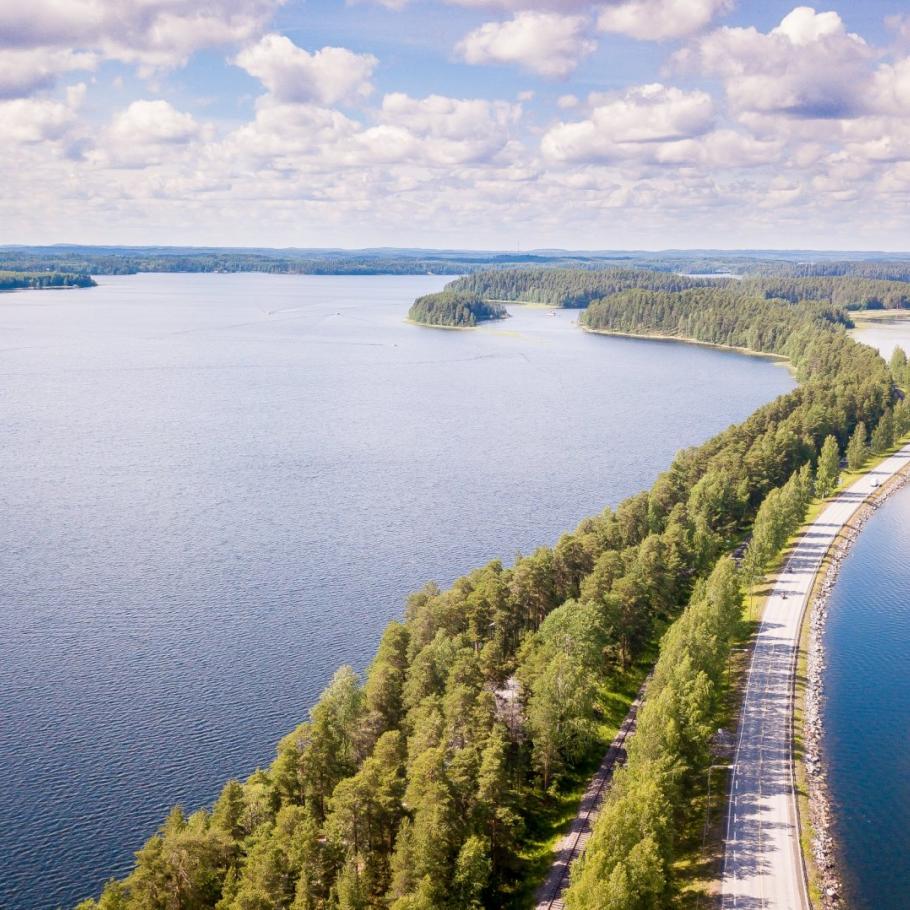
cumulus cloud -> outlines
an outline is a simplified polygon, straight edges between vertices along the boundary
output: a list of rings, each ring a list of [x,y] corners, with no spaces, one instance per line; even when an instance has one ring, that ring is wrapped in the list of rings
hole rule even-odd
[[[42,143],[61,139],[66,136],[76,123],[76,109],[81,92],[74,98],[71,92],[71,104],[47,99],[17,99],[0,102],[0,120],[3,124],[3,140],[25,143]]]
[[[488,160],[503,150],[509,144],[511,127],[520,119],[521,105],[475,99],[458,99],[435,95],[418,100],[401,93],[392,93],[384,97],[380,115],[381,125],[365,132],[361,139],[362,147],[376,152],[385,160],[410,160],[417,163],[458,164]]]
[[[878,111],[897,115],[910,116],[910,58],[904,58],[893,63],[880,65],[874,74],[871,88],[868,93],[869,106]]]
[[[236,64],[258,79],[279,102],[292,103],[313,103],[327,105],[363,99],[369,96],[373,88],[370,77],[379,60],[370,54],[357,54],[344,48],[330,47],[311,53],[297,46],[287,36],[269,33],[256,44],[242,50],[234,60]]]
[[[366,126],[335,110],[314,105],[279,103],[269,96],[257,106],[256,120],[235,130],[219,144],[217,156],[233,166],[238,162],[260,171],[274,169],[286,175],[293,173],[320,174],[328,188],[342,175],[358,175],[358,180],[403,183],[426,179],[426,169],[441,169],[450,174],[453,167],[489,165],[495,167],[505,166],[512,160],[509,153],[517,146],[512,133],[521,116],[521,105],[481,99],[459,99],[436,95],[416,99],[400,92],[384,96],[373,126]]]
[[[733,0],[621,0],[621,2],[603,8],[598,18],[598,26],[601,31],[618,33],[641,40],[652,40],[661,41],[683,37],[703,29],[716,17],[732,8]]]
[[[796,7],[772,32],[763,33],[754,28],[722,28],[702,37],[675,56],[676,63],[723,79],[728,99],[737,110],[806,118],[833,118],[855,116],[865,105],[863,93],[869,77],[869,62],[876,53],[859,35],[848,33],[837,12],[818,13],[810,7]]]
[[[511,20],[486,23],[468,34],[457,46],[457,51],[469,64],[516,64],[528,70],[550,77],[565,77],[577,66],[578,62],[596,49],[596,44],[587,36],[588,22],[584,16],[566,16],[555,12],[519,11]]]
[[[148,169],[166,162],[177,164],[199,150],[213,135],[211,128],[198,122],[191,114],[179,110],[163,99],[147,100],[136,100],[114,116],[107,128],[98,134],[85,156],[93,165],[104,168],[127,169]]]
[[[21,98],[52,87],[60,74],[73,71],[94,69],[97,63],[97,55],[89,53],[79,53],[69,50],[37,48],[0,50],[0,98]]]
[[[584,120],[560,123],[546,132],[541,144],[543,153],[549,158],[561,161],[598,161],[640,157],[648,160],[660,155],[657,146],[703,134],[711,128],[714,118],[714,105],[710,95],[701,91],[686,92],[676,87],[654,83],[629,89],[624,94],[611,98],[595,97],[589,116]]]
[[[216,155],[224,161],[237,163],[255,170],[272,167],[286,171],[323,163],[335,168],[340,164],[339,151],[347,146],[363,130],[361,125],[338,111],[313,105],[280,103],[267,96],[257,107],[255,119],[239,127],[217,145]]]
[[[205,4],[192,0],[34,0],[25,4],[20,0],[0,0],[0,49],[61,48],[100,53],[103,57],[150,67],[169,67],[181,65],[198,49],[245,41],[260,30],[282,0],[206,0]]]
[[[184,144],[196,138],[200,132],[199,125],[191,114],[178,111],[169,102],[162,100],[137,100],[115,117],[110,130],[110,136],[116,143],[131,144]]]

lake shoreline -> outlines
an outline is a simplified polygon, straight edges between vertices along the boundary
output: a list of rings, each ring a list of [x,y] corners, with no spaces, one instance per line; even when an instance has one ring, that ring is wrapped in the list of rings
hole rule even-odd
[[[508,314],[498,318],[481,320],[476,324],[471,326],[465,325],[448,325],[424,322],[407,317],[404,319],[404,323],[423,328],[452,330],[461,331],[472,331],[477,329],[488,323],[495,323],[504,321],[509,318]]]
[[[595,329],[581,325],[583,331],[590,334],[665,342],[672,342],[688,344],[724,351],[731,351],[748,356],[768,360],[787,367],[792,373],[793,371],[789,358],[782,355],[758,351],[749,348],[702,341],[684,336],[669,335],[654,333],[635,333],[601,329]]]

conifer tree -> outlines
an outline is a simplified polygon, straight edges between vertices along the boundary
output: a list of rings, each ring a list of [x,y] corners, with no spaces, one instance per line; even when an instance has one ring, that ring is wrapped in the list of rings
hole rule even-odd
[[[819,458],[816,476],[815,491],[818,496],[824,498],[831,494],[837,485],[840,472],[840,453],[836,438],[832,435],[828,435],[824,441]]]

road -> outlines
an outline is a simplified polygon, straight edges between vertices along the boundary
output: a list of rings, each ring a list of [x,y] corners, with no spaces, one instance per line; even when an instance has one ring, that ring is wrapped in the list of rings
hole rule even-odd
[[[634,734],[637,716],[651,674],[639,691],[598,769],[589,782],[577,812],[566,834],[556,845],[553,862],[546,878],[538,890],[535,899],[535,910],[564,910],[564,893],[569,883],[569,872],[572,865],[584,852],[590,838],[604,798],[609,788],[615,768],[625,762],[625,742]]]
[[[836,496],[801,536],[766,603],[755,644],[745,691],[731,785],[721,890],[723,910],[810,910],[800,840],[792,757],[792,726],[794,678],[801,623],[813,582],[830,545],[861,504],[879,487],[910,462],[909,444]]]

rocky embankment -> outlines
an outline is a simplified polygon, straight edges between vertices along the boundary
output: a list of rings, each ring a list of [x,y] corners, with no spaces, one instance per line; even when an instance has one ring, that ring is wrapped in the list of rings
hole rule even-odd
[[[878,491],[875,497],[860,507],[831,549],[828,562],[811,605],[805,719],[805,763],[809,788],[809,812],[813,835],[811,849],[819,880],[823,910],[842,910],[846,906],[837,866],[837,850],[832,831],[833,819],[824,764],[822,713],[824,694],[823,683],[825,659],[822,637],[830,605],[830,597],[838,576],[841,565],[867,520],[886,499],[910,480],[910,474],[904,472],[896,476]]]

